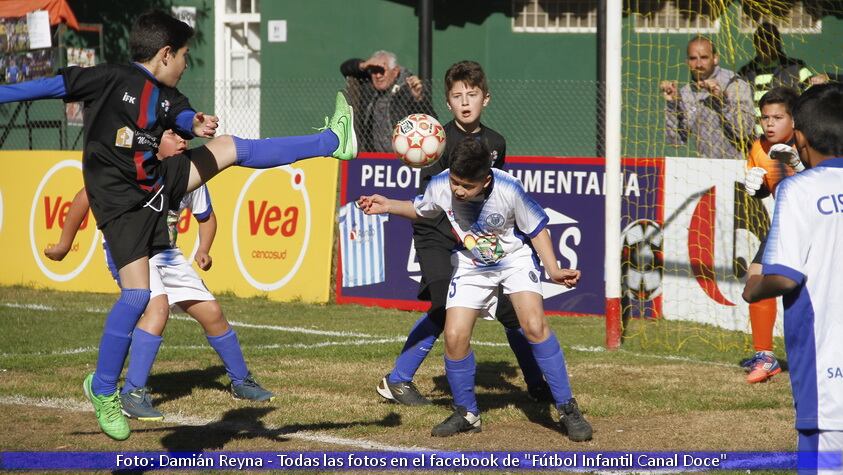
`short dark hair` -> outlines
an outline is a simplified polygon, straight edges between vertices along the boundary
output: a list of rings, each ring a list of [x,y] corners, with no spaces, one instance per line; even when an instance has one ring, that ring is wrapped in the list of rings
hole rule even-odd
[[[465,180],[476,181],[483,180],[489,175],[491,168],[490,150],[484,143],[476,139],[468,137],[459,142],[452,153],[451,159],[450,170],[455,176]]]
[[[445,78],[445,93],[448,94],[455,83],[459,82],[463,82],[472,87],[476,87],[485,93],[489,92],[488,86],[485,73],[480,64],[474,61],[464,60],[454,64],[446,71]]]
[[[775,87],[763,95],[759,101],[759,109],[763,109],[764,106],[771,104],[783,104],[788,112],[792,114],[793,106],[799,97],[798,92],[791,88],[787,87]]]
[[[192,27],[160,10],[152,10],[143,14],[134,22],[130,36],[129,44],[133,62],[145,62],[151,60],[161,48],[168,46],[175,52],[185,46],[194,35],[194,31]]]
[[[831,156],[843,156],[843,86],[836,84],[814,85],[803,93],[794,104],[792,113],[796,129],[802,133],[812,148],[824,155]]]
[[[696,35],[689,40],[686,47],[686,51],[689,49],[691,44],[699,42],[707,42],[711,47],[712,51],[712,55],[718,55],[716,46],[713,41],[709,38],[703,35]]]

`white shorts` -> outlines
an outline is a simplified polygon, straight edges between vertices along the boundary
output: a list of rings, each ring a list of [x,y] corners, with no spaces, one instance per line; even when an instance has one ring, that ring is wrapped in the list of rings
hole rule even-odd
[[[185,301],[207,301],[215,299],[195,270],[185,258],[180,249],[176,248],[155,255],[149,260],[150,270],[150,299],[166,293],[170,306]]]
[[[843,474],[843,465],[831,469],[828,464],[833,463],[837,463],[841,461],[841,452],[843,452],[843,431],[817,430],[819,431],[806,431],[798,430],[798,435],[797,450],[801,452],[814,453],[819,452],[824,454],[819,456],[819,464],[827,469],[818,470],[810,469],[799,469],[798,474],[816,474],[820,475]]]
[[[508,295],[513,293],[527,291],[542,294],[540,272],[530,259],[529,264],[518,267],[508,267],[503,269],[478,267],[472,268],[457,268],[451,280],[447,300],[446,308],[461,307],[481,310],[482,316],[490,313],[494,315],[494,307],[497,302],[497,289],[500,284],[504,294]]]

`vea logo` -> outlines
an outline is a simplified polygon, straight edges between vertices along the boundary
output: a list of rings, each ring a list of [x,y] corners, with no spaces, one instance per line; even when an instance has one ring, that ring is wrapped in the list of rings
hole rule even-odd
[[[244,184],[235,206],[232,233],[232,239],[236,263],[242,275],[256,289],[267,291],[277,290],[285,285],[296,275],[302,264],[310,237],[312,221],[310,204],[303,170],[286,166],[278,168],[255,171]]]
[[[44,256],[43,250],[59,242],[73,198],[82,187],[81,162],[74,160],[64,160],[55,165],[47,171],[38,186],[32,200],[29,223],[29,231],[31,250],[34,260],[43,274],[52,280],[59,282],[69,281],[78,276],[87,265],[98,248],[99,233],[94,225],[89,211],[81,223],[77,236],[65,258],[58,262],[50,260]]]

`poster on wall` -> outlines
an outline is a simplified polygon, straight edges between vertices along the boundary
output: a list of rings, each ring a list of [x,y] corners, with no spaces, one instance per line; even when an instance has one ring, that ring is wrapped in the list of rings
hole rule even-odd
[[[54,74],[57,56],[57,49],[52,47],[48,11],[36,11],[19,18],[0,18],[0,77],[0,82],[10,84],[47,76]]]
[[[96,65],[96,57],[95,50],[91,48],[79,48],[69,47],[67,50],[67,66],[74,66],[89,67]],[[66,104],[67,125],[79,126],[83,126],[83,105],[80,101]]]

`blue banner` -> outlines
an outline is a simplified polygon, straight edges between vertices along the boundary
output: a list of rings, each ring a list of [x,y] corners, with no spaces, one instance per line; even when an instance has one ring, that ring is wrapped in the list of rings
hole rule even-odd
[[[781,470],[814,469],[840,470],[843,466],[843,452],[804,453],[782,452],[496,452],[426,452],[0,452],[0,470],[132,470],[185,469],[198,470],[306,470],[310,471],[433,470],[537,471],[560,470],[570,471],[619,470],[655,470],[674,469],[698,471],[717,470]]]
[[[538,157],[508,157],[505,170],[520,179],[528,193],[544,208],[550,219],[547,228],[561,266],[582,270],[582,278],[575,289],[567,289],[546,279],[542,281],[545,311],[554,313],[603,315],[605,310],[604,269],[605,242],[604,205],[605,197],[604,160],[599,158]],[[381,256],[385,262],[385,280],[371,285],[349,286],[337,285],[337,302],[372,304],[408,309],[427,307],[416,300],[420,272],[412,244],[412,226],[409,220],[391,216],[383,225],[384,242]],[[390,156],[366,155],[353,161],[343,163],[340,202],[341,206],[363,195],[379,194],[393,199],[410,200],[417,194],[420,174]],[[628,159],[624,161],[622,191],[622,229],[632,229],[636,233],[659,233],[662,217],[662,161],[650,159]],[[632,298],[643,301],[637,314],[652,316],[660,311],[661,276],[651,276],[644,274],[651,269],[624,269],[638,279],[624,279],[636,283],[635,289],[627,289]],[[643,279],[650,285],[645,295],[638,286]],[[647,256],[660,253],[660,249],[647,250]],[[627,254],[632,246],[624,246]],[[639,241],[630,244],[641,246]]]

